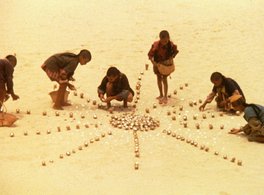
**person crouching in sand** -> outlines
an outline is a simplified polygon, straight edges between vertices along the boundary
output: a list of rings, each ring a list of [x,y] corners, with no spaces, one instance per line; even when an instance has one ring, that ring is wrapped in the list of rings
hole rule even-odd
[[[74,90],[75,90],[75,86],[69,83],[70,80],[74,81],[75,80],[72,76],[74,75],[74,72],[80,62],[81,65],[84,65],[91,61],[91,52],[85,49],[80,51],[81,52],[77,55],[72,53],[65,52],[67,53],[61,53],[53,55],[47,59],[41,67],[44,70],[51,81],[56,81],[59,85],[59,87],[53,108],[59,110],[63,110],[62,106],[68,106],[72,105],[64,101],[64,97],[66,92],[66,88],[69,87],[69,89]]]
[[[172,65],[173,63],[173,59],[177,54],[179,51],[177,50],[177,46],[171,41],[170,40],[170,36],[168,32],[169,31],[164,30],[160,32],[159,36],[160,40],[153,43],[151,48],[149,52],[148,53],[149,60],[152,62],[153,66],[153,70],[157,77],[157,83],[160,95],[156,98],[159,100],[159,103],[167,103],[168,84],[167,77],[170,75],[165,75],[161,73],[158,69],[158,64],[162,64],[166,66]],[[163,90],[163,86],[164,88],[164,93]]]
[[[212,72],[210,79],[211,81],[214,85],[211,93],[209,94],[204,102],[199,108],[200,111],[204,111],[206,104],[210,103],[215,98],[216,103],[217,101],[217,108],[219,108],[225,111],[229,111],[231,110],[230,107],[229,98],[233,95],[242,95],[242,96],[245,100],[245,97],[240,87],[236,81],[231,78],[226,78],[225,76],[218,72],[214,72],[213,74]],[[216,99],[215,97],[216,95]]]
[[[14,93],[13,84],[13,77],[14,67],[16,66],[17,62],[17,60],[15,56],[13,55],[9,55],[4,59],[0,59],[0,111],[2,111],[2,108],[3,102],[7,101],[9,99],[9,95],[7,94],[10,94],[13,100],[15,100],[19,99],[19,96]]]
[[[264,143],[264,107],[260,105],[256,104],[247,104],[244,99],[241,95],[235,95],[230,98],[230,101],[233,108],[238,111],[243,112],[244,112],[244,118],[247,122],[247,124],[238,129],[239,128],[234,128],[230,130],[229,134],[237,134],[241,132],[244,132],[248,137],[248,141],[254,141]]]
[[[107,107],[110,108],[111,106],[111,102],[112,100],[123,101],[123,106],[127,108],[127,102],[132,102],[134,94],[134,91],[131,89],[127,76],[119,71],[116,67],[110,67],[107,71],[106,75],[102,80],[100,85],[97,90],[100,100],[107,103]],[[105,99],[105,95],[106,93],[106,97]]]

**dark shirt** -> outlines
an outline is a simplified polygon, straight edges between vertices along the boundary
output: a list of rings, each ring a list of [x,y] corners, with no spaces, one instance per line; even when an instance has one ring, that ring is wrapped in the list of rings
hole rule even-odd
[[[243,93],[243,92],[240,87],[236,81],[230,78],[223,78],[223,82],[222,86],[218,87],[214,86],[212,90],[215,93],[219,93],[219,91],[217,91],[223,87],[224,87],[224,92],[225,97],[228,97],[226,98],[231,97],[235,90],[238,90],[240,94],[241,95],[245,98],[244,94]],[[221,91],[222,92],[223,94],[223,91]]]
[[[134,92],[131,88],[129,84],[129,82],[125,74],[121,73],[120,74],[120,75],[113,84],[113,95],[117,95],[121,94],[124,90],[126,90],[130,91],[133,95],[134,97]],[[98,92],[99,92],[104,94],[106,91],[106,86],[108,82],[108,80],[107,76],[105,76],[102,81],[99,87],[98,88]]]
[[[13,88],[13,76],[14,68],[9,62],[7,59],[0,59],[0,83],[1,85],[5,85],[6,83],[7,89],[7,93],[12,94],[14,93]]]
[[[46,68],[53,72],[59,72],[60,69],[64,69],[66,72],[68,77],[73,75],[75,70],[76,69],[79,62],[78,55],[71,53],[59,53],[61,54],[56,54],[48,58],[44,63]]]
[[[256,118],[261,121],[262,124],[264,124],[264,107],[260,105],[256,104],[250,104],[245,108],[244,113],[244,118],[247,122],[252,118]]]
[[[163,46],[161,45],[160,41],[157,41],[153,43],[151,48],[148,54],[149,59],[150,59],[154,58],[154,61],[160,63],[158,62],[162,62],[171,58],[174,58],[177,54],[179,51],[177,50],[177,46],[171,41],[169,41],[167,45]]]

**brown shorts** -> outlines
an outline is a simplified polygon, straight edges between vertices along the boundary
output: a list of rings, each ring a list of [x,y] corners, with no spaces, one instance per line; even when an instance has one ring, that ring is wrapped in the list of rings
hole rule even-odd
[[[68,77],[67,76],[66,72],[62,69],[61,69],[57,71],[52,71],[47,68],[45,64],[44,63],[41,67],[46,73],[48,77],[49,77],[51,81],[55,81],[64,80]]]

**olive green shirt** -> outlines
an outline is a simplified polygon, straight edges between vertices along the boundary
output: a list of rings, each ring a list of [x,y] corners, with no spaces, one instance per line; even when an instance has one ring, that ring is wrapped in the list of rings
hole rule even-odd
[[[74,73],[75,69],[76,69],[79,62],[79,60],[78,55],[71,53],[58,53],[60,54],[56,54],[48,58],[44,63],[46,68],[53,72],[57,72],[61,69],[65,70],[68,76],[72,76]]]

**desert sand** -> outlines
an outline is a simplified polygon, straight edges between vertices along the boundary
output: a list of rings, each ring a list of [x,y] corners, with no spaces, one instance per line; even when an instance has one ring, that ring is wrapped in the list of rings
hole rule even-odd
[[[17,53],[18,63],[14,75],[14,90],[21,98],[16,101],[9,100],[5,105],[8,112],[16,115],[18,119],[13,127],[0,127],[0,194],[222,194],[264,194],[263,144],[248,142],[245,136],[228,134],[229,129],[246,124],[242,115],[220,115],[214,102],[208,105],[203,113],[199,111],[199,99],[204,100],[213,87],[209,79],[212,72],[217,71],[236,80],[244,91],[247,101],[264,105],[263,63],[264,49],[264,0],[215,0],[211,1],[189,0],[143,0],[126,1],[120,0],[89,1],[55,0],[0,0],[0,26],[0,57],[4,58],[8,54]],[[54,85],[40,68],[41,64],[52,54],[67,51],[77,53],[83,48],[91,50],[93,60],[85,66],[80,66],[76,69],[73,83],[77,88],[76,94],[70,92],[69,99],[72,105],[59,112],[57,117],[52,107],[52,102],[48,93],[53,91]],[[180,52],[175,59],[176,69],[169,80],[169,92],[171,96],[167,105],[159,105],[155,97],[159,95],[151,65],[149,70],[145,70],[145,64],[150,64],[147,55],[151,45],[158,37],[159,32],[164,29],[169,30],[172,41],[177,45]],[[99,83],[110,65],[115,65],[128,76],[130,84],[135,91],[139,80],[141,85],[138,103],[130,103],[128,109],[121,109],[121,102],[114,102],[114,113],[98,108],[99,100],[96,93]],[[160,126],[152,130],[137,132],[140,157],[135,156],[135,146],[133,130],[115,128],[109,122],[112,116],[118,116],[133,113],[140,116],[148,115],[160,121]],[[184,116],[187,116],[187,127],[184,127]],[[200,129],[196,129],[195,123],[200,123]],[[139,169],[134,169],[137,162]],[[85,98],[79,97],[82,92]],[[190,102],[198,103],[191,106]],[[93,100],[98,102],[93,106]],[[9,137],[12,132],[15,137]],[[208,147],[207,151],[201,146]],[[214,129],[209,128],[210,123]],[[73,112],[73,117],[68,116]],[[194,114],[198,119],[193,119]]]

